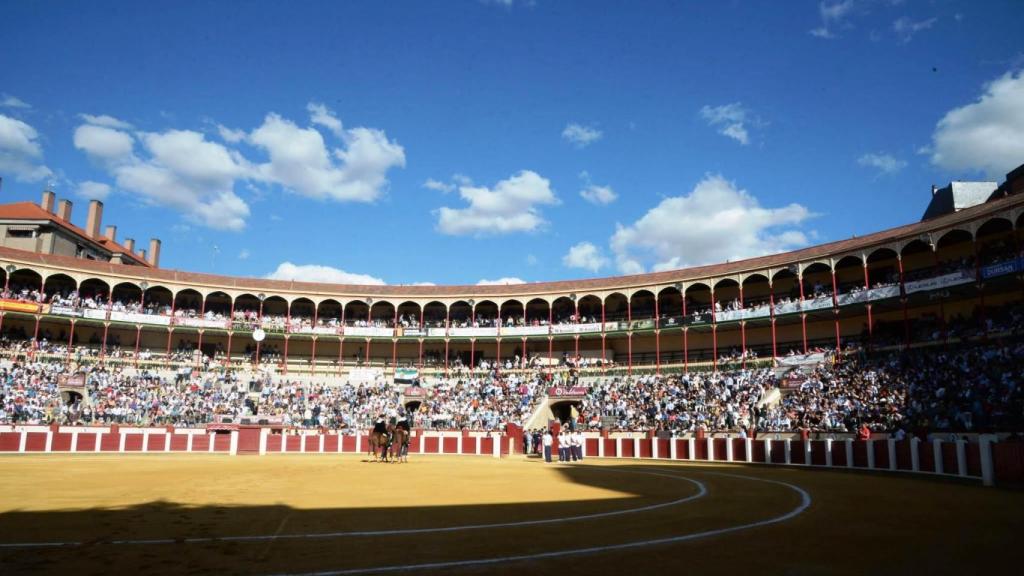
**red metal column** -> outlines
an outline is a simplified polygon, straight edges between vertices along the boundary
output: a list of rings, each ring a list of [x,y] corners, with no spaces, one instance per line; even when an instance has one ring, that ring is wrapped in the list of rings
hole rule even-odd
[[[345,365],[345,360],[342,354],[343,349],[345,349],[345,337],[343,336],[338,339],[338,374],[341,374],[341,370]],[[340,314],[344,317],[345,315],[344,311]]]
[[[141,334],[141,325],[137,325],[137,335],[134,350],[134,357],[133,364],[137,369]],[[230,341],[230,332],[229,334],[229,343]]]
[[[605,313],[605,302],[603,298],[601,301],[601,345],[602,371],[606,370],[606,339],[605,326],[606,322]]]
[[[713,351],[713,370],[717,372],[717,328],[716,305],[716,301],[714,293],[714,288],[712,287],[710,291],[710,298],[712,321]]]
[[[496,370],[500,370],[501,360],[501,338],[499,337],[496,341]],[[500,319],[500,312],[499,317]]]
[[[775,315],[774,298],[773,290],[771,284],[769,284],[770,293],[769,295],[770,317],[771,330],[772,352],[772,356],[773,360],[778,357],[777,348],[776,317]]]
[[[70,362],[70,358],[73,350],[73,345],[74,329],[76,321],[73,317],[70,320],[70,330],[68,340],[66,357],[68,362]]]
[[[746,368],[747,363],[746,356],[746,334],[745,327],[746,321],[741,318],[741,340],[742,368]],[[744,306],[744,294],[742,282],[739,286],[739,294],[740,310],[743,310]]]
[[[423,344],[424,340],[421,336],[418,340],[418,366],[421,370],[423,366]],[[422,322],[421,325],[422,327]]]
[[[984,285],[981,269],[981,262],[979,249],[977,239],[973,239],[976,279],[979,296],[979,316],[983,329],[983,340],[988,340],[988,328],[985,308]]]
[[[834,319],[836,342],[836,360],[840,357],[841,348],[840,329],[837,283],[834,269],[832,269],[831,274],[833,297],[832,296],[833,304]]]
[[[904,273],[904,269],[901,255],[897,255],[900,288],[900,292],[904,332],[904,348],[908,349],[910,345],[910,336],[907,303],[908,298],[905,287]]]
[[[800,302],[803,352],[806,356],[808,352],[807,333],[806,324],[806,313],[803,308],[805,299],[804,285],[803,281],[802,272],[801,270],[798,278]]]
[[[172,340],[173,332],[173,328],[168,328],[168,332],[166,348],[166,355],[168,356],[170,355]]]
[[[314,335],[312,338],[312,345],[311,358],[310,365],[311,375],[315,375],[316,367],[316,353],[317,337]],[[315,320],[314,325],[315,327]]]
[[[228,335],[226,351],[226,358],[229,365],[230,366],[232,358],[231,353],[231,345],[233,333],[233,330],[229,330]],[[136,349],[137,352],[137,346]]]
[[[397,368],[397,343],[398,339],[396,337],[392,337],[393,344],[392,355],[392,367],[393,369]]]
[[[633,362],[632,355],[632,332],[633,328],[631,314],[631,296],[627,300],[627,331],[628,353],[628,374],[631,375]]]
[[[682,311],[683,335],[684,370],[684,372],[688,372],[688,327],[686,326],[687,318],[686,294],[681,289]]]
[[[942,343],[945,344],[949,343],[949,336],[946,332],[946,309],[945,298],[939,298],[939,325],[942,329]],[[932,251],[933,260],[935,263],[935,269],[938,270],[939,266],[939,252],[933,246]]]
[[[713,348],[713,367],[714,371],[717,371],[717,324],[712,324]]]
[[[445,340],[445,350],[444,359],[445,373],[445,377],[447,377],[449,373],[449,339],[446,335]],[[446,322],[447,325],[447,319]]]
[[[866,304],[867,320],[868,340],[867,347],[870,352],[872,345],[873,328],[872,307],[869,290],[870,290],[869,271],[867,261],[865,260],[863,265],[864,281],[864,289],[867,294],[868,300]]]
[[[101,361],[105,359],[105,355],[108,337],[109,321],[105,321],[104,324],[103,339],[101,345]],[[36,328],[34,338],[36,341],[36,346],[38,346],[38,341],[37,337],[40,318],[38,315],[36,318]]]
[[[660,374],[660,329],[659,306],[659,295],[655,294],[655,324],[656,346],[656,374]]]
[[[470,364],[469,368],[471,373],[475,370],[475,338],[470,338],[471,344],[471,349]],[[472,321],[475,322],[475,319]]]
[[[372,338],[368,337],[366,339],[365,360],[364,362],[366,366],[370,366],[370,361],[372,342]]]
[[[283,367],[283,373],[286,374],[288,373],[288,358],[289,342],[290,338],[287,332],[284,337],[285,342],[284,344]],[[286,319],[286,327],[288,321]]]

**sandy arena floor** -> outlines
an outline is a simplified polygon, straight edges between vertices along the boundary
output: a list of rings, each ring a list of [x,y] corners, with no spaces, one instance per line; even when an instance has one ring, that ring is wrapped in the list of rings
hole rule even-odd
[[[369,464],[354,456],[277,455],[262,457],[232,457],[216,455],[21,455],[0,457],[0,574],[353,574],[413,571],[432,574],[669,574],[699,572],[706,574],[969,574],[1017,572],[1023,561],[1024,493],[919,477],[769,467],[589,460],[579,465],[545,465],[535,460],[421,456],[404,465]]]

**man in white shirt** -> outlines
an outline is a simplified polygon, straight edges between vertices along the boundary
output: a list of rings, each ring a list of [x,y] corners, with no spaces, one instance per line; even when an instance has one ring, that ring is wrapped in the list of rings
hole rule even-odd
[[[542,439],[544,455],[545,462],[549,463],[552,461],[551,458],[553,439],[550,429],[546,429]]]

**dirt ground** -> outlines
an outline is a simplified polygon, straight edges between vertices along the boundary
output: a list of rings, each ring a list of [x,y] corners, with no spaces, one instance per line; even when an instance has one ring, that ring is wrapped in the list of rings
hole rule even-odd
[[[915,476],[752,466],[591,460],[565,465],[513,458],[418,456],[409,464],[369,464],[354,456],[318,455],[227,456],[219,455],[16,455],[0,457],[0,574],[344,574],[412,571],[433,574],[541,574],[578,575],[700,572],[704,574],[970,574],[1018,572],[1023,560],[1024,492]]]

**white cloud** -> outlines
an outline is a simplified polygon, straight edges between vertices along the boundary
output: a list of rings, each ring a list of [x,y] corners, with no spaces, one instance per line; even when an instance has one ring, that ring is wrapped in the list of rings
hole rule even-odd
[[[238,260],[247,260],[250,258],[251,254],[249,250],[247,249],[243,249],[239,252],[238,256]]]
[[[482,279],[476,283],[478,286],[495,285],[508,285],[525,284],[525,281],[517,277],[504,277],[494,280],[486,279]]]
[[[749,135],[746,125],[751,119],[749,110],[744,107],[740,102],[727,104],[713,107],[708,105],[703,106],[700,111],[701,116],[710,126],[718,128],[719,133],[731,138],[743,145],[749,144]]]
[[[115,161],[128,158],[132,155],[134,140],[132,136],[126,132],[112,128],[87,124],[77,127],[73,135],[73,141],[76,148],[84,151],[93,158],[105,161]]]
[[[591,243],[584,241],[572,246],[562,259],[563,263],[566,267],[584,269],[595,273],[610,263],[609,259],[604,255],[598,247]]]
[[[0,174],[7,173],[13,174],[17,180],[27,182],[36,182],[52,176],[53,172],[41,162],[43,156],[38,133],[33,127],[23,121],[0,114]]]
[[[456,186],[453,184],[443,182],[433,179],[428,179],[424,182],[423,187],[428,189],[445,193],[449,193],[455,190]]]
[[[606,205],[616,200],[618,196],[610,186],[599,186],[591,184],[584,189],[580,191],[580,195],[586,200],[594,204]]]
[[[898,172],[907,166],[907,162],[885,153],[867,153],[859,157],[857,161],[859,165],[877,169],[880,173],[890,174]]]
[[[109,115],[92,115],[83,113],[78,116],[87,123],[92,125],[123,130],[127,130],[132,129],[132,125]]]
[[[363,274],[352,273],[333,267],[321,265],[297,265],[287,261],[280,264],[275,271],[267,275],[268,279],[342,284],[363,285],[384,285],[385,283],[382,279]]]
[[[108,184],[92,181],[84,181],[79,183],[76,192],[78,196],[84,199],[93,199],[104,200],[110,194],[112,189]]]
[[[322,126],[326,128],[336,136],[340,138],[344,138],[343,126],[341,121],[337,117],[334,112],[321,103],[310,102],[307,106],[307,110],[310,114],[310,119],[313,124]]]
[[[459,185],[459,195],[470,204],[462,209],[443,207],[438,210],[438,228],[443,234],[456,235],[478,234],[483,235],[535,231],[546,223],[537,206],[555,204],[559,202],[551,188],[550,181],[529,170],[524,170],[500,182],[492,188]]]
[[[998,179],[1024,161],[1024,71],[1008,73],[984,86],[983,92],[976,102],[951,110],[938,122],[932,137],[931,152],[931,163],[954,172],[972,171],[980,172],[991,178]]]
[[[184,214],[190,219],[215,229],[242,230],[250,208],[234,191],[235,182],[246,177],[251,168],[240,155],[217,143],[207,141],[202,133],[184,130],[172,130],[162,133],[141,132],[136,134],[146,154],[136,154],[135,139],[125,131],[102,126],[82,125],[74,132],[74,144],[107,169],[120,189],[138,194],[139,198],[154,205],[170,207]]]
[[[377,199],[388,185],[387,172],[392,168],[405,166],[404,149],[396,142],[389,140],[382,130],[360,127],[344,130],[340,135],[346,146],[329,151],[320,132],[313,128],[302,128],[272,112],[267,115],[262,125],[248,135],[249,143],[265,150],[269,156],[269,162],[257,166],[258,175],[265,180],[277,183],[295,192],[312,198],[351,201],[371,202]]]
[[[387,170],[405,164],[404,150],[379,130],[361,127],[345,130],[333,112],[321,104],[310,103],[308,107],[313,124],[327,127],[345,143],[341,148],[328,149],[320,132],[311,127],[303,128],[273,113],[268,114],[261,125],[250,133],[216,124],[218,135],[227,145],[209,140],[201,133],[189,130],[170,130],[160,133],[136,132],[126,123],[110,116],[80,115],[85,122],[74,131],[74,145],[107,169],[120,189],[136,193],[144,201],[178,210],[191,219],[212,228],[234,230],[242,229],[250,212],[248,203],[235,193],[235,184],[242,183],[255,193],[254,182],[278,184],[290,190],[310,197],[336,200],[371,201],[377,198],[388,185]],[[257,164],[250,161],[230,145],[246,142],[267,152],[270,161]]]
[[[244,130],[229,128],[223,125],[217,124],[218,135],[226,142],[234,144],[241,142],[248,136]]]
[[[910,42],[914,35],[921,31],[929,29],[937,22],[938,18],[934,17],[919,21],[914,21],[909,18],[904,16],[893,22],[893,30],[903,43]]]
[[[25,109],[31,108],[31,105],[18,98],[5,93],[0,95],[0,107],[16,108]]]
[[[855,0],[832,0],[819,3],[819,14],[821,25],[811,30],[810,34],[816,37],[826,39],[834,38],[833,28],[842,24],[846,17],[851,13],[855,6]]]
[[[709,175],[699,182],[689,195],[666,198],[637,221],[627,226],[619,225],[610,242],[619,272],[626,274],[641,273],[645,268],[644,261],[649,261],[655,271],[709,263],[714,263],[789,250],[806,245],[808,241],[804,233],[794,228],[813,216],[808,209],[796,203],[780,208],[763,208],[756,198],[719,175]]]
[[[604,134],[598,129],[576,123],[571,123],[566,126],[561,134],[562,138],[579,148],[583,148],[601,139]]]
[[[580,174],[585,184],[585,188],[579,192],[580,196],[589,202],[598,205],[606,205],[616,200],[618,196],[610,186],[599,186],[592,183],[588,173],[585,171]]]

